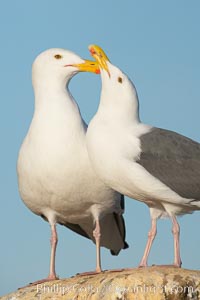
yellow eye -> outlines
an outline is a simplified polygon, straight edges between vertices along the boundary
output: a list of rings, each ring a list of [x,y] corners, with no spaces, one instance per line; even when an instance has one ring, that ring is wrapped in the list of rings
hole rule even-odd
[[[118,77],[118,82],[121,83],[122,83],[122,78],[120,77]]]
[[[62,55],[58,54],[57,53],[54,57],[57,59],[61,59],[62,57]]]

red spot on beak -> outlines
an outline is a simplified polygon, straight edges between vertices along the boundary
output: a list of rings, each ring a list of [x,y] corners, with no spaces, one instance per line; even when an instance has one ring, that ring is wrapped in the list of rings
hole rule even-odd
[[[97,53],[95,51],[94,48],[90,48],[90,52],[92,56],[93,55]]]
[[[96,69],[95,73],[98,74],[100,74],[100,69]]]

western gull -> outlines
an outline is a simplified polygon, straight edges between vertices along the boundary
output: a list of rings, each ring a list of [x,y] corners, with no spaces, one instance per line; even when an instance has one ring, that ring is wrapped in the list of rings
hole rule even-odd
[[[100,102],[97,113],[93,118],[89,125],[87,133],[87,148],[93,166],[96,172],[106,185],[129,197],[146,203],[150,207],[151,223],[151,228],[148,235],[148,239],[142,260],[138,266],[147,266],[147,262],[150,250],[157,231],[156,227],[157,219],[161,217],[169,217],[172,222],[172,232],[174,236],[174,266],[181,267],[181,262],[179,241],[180,227],[175,216],[191,213],[196,210],[200,210],[200,144],[184,136],[172,131],[151,126],[141,123],[139,116],[139,107],[137,91],[132,81],[117,67],[111,64],[101,48],[95,45],[91,45],[89,49],[93,57],[98,61],[101,71],[102,86]]]
[[[20,195],[26,206],[33,212],[49,222],[51,229],[51,246],[50,269],[48,277],[35,283],[57,279],[55,268],[55,257],[57,241],[56,223],[66,226],[75,232],[96,242],[97,255],[96,272],[101,272],[100,245],[110,249],[112,254],[117,255],[123,249],[129,247],[125,241],[125,225],[122,215],[124,208],[124,197],[104,184],[94,172],[89,159],[86,146],[86,134],[87,126],[82,118],[77,104],[70,93],[68,86],[70,79],[80,71],[89,71],[98,73],[97,63],[84,60],[72,52],[62,49],[55,48],[44,51],[34,60],[32,71],[32,79],[35,98],[35,111],[30,127],[19,152],[17,168]]]

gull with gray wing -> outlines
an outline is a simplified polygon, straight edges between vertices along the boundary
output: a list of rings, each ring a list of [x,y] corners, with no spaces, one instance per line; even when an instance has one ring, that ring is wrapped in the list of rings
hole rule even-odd
[[[179,239],[180,229],[176,216],[194,212],[196,210],[200,210],[200,144],[190,139],[175,132],[150,126],[142,123],[139,117],[139,105],[137,92],[135,87],[131,80],[117,67],[110,63],[102,49],[99,46],[93,45],[88,48],[92,55],[99,63],[101,70],[102,87],[99,107],[97,112],[89,125],[87,133],[87,148],[93,166],[99,177],[103,180],[105,184],[123,194],[147,204],[150,209],[151,219],[152,225],[148,235],[148,239],[142,260],[138,266],[147,266],[147,262],[151,247],[157,231],[157,219],[161,217],[169,217],[172,222],[172,230],[174,237],[174,266],[180,267],[182,263],[180,255],[180,246]]]

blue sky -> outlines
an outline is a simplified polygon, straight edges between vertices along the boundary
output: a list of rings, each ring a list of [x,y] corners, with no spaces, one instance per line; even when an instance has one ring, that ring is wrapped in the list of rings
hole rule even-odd
[[[49,263],[49,242],[50,230],[48,224],[30,212],[23,204],[18,193],[16,170],[16,162],[19,148],[30,124],[34,107],[34,99],[31,81],[31,66],[35,57],[44,50],[54,47],[70,49],[85,58],[89,58],[88,45],[95,43],[103,47],[113,63],[119,66],[135,83],[140,98],[140,114],[143,122],[176,131],[200,142],[199,124],[200,98],[200,58],[200,21],[199,17],[200,1],[172,0],[164,1],[156,0],[148,1],[140,0],[114,1],[64,0],[52,1],[54,0],[14,1],[7,0],[1,3],[0,18],[1,53],[0,57],[1,73],[0,71],[1,83],[0,95],[1,103],[0,121],[1,143],[1,166],[0,170],[1,192],[1,211],[0,226],[1,238],[0,261],[0,295],[13,291],[29,282],[45,277],[48,273]],[[136,267],[143,253],[150,222],[148,208],[142,204],[127,198],[126,207],[127,240],[130,246],[128,250],[122,251],[118,257],[112,257],[107,249],[102,251],[103,268]],[[89,241],[58,225],[59,241],[57,255],[57,272],[60,277],[69,277],[75,273],[95,269],[95,246]],[[88,123],[97,109],[101,85],[99,76],[84,73],[76,76],[70,83],[70,89],[80,107],[83,116]],[[200,269],[199,251],[200,247],[200,237],[198,233],[200,217],[198,213],[180,218],[183,268]],[[158,224],[158,234],[150,256],[149,263],[165,264],[173,262],[173,245],[170,220],[161,220]]]

